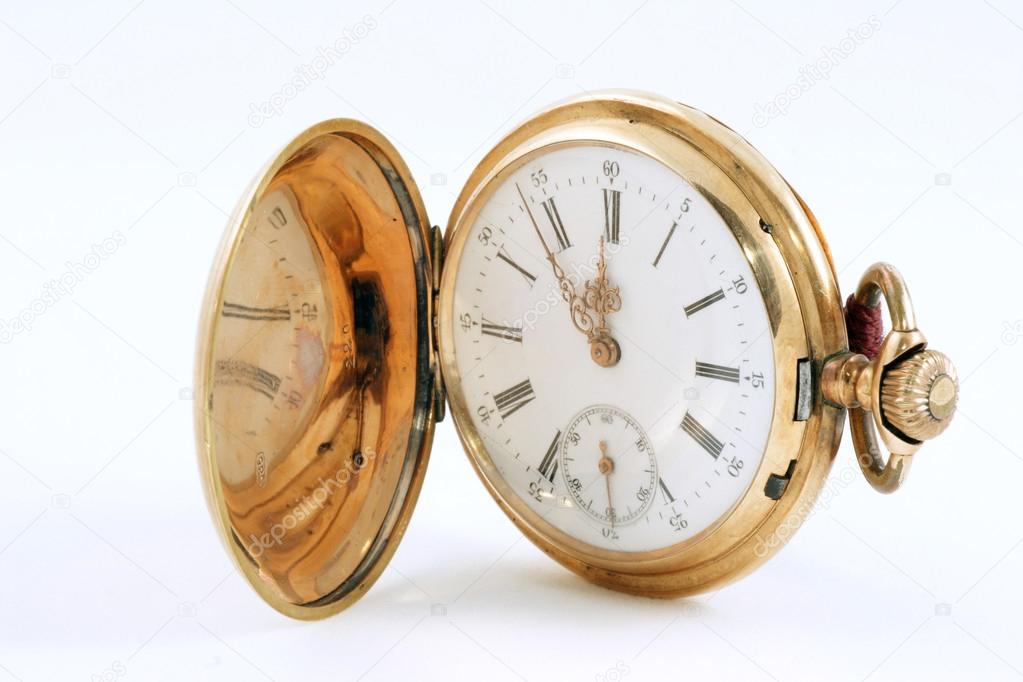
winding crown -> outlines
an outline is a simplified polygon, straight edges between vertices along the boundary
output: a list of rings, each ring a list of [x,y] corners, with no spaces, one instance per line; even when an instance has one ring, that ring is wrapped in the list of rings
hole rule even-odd
[[[881,408],[884,419],[905,436],[913,440],[922,441],[934,438],[947,428],[955,411],[958,395],[958,382],[955,370],[950,360],[942,353],[932,350],[924,350],[894,364],[885,374],[881,383]]]

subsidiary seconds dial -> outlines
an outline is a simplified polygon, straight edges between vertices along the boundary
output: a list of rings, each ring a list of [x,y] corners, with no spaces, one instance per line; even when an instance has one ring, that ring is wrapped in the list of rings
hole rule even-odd
[[[584,410],[572,420],[565,432],[561,452],[561,459],[566,485],[575,503],[588,515],[612,529],[630,524],[645,515],[653,500],[658,479],[656,460],[651,443],[642,428],[633,418],[616,407],[597,405]]]

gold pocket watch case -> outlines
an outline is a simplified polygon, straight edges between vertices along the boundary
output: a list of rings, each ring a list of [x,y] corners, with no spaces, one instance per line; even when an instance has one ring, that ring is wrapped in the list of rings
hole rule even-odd
[[[927,349],[904,284],[890,265],[873,266],[844,307],[827,247],[810,210],[766,160],[734,131],[695,109],[644,93],[612,92],[565,101],[529,119],[496,145],[473,172],[454,206],[445,237],[429,222],[416,185],[398,152],[380,133],[358,120],[328,120],[298,135],[258,176],[230,223],[207,290],[197,356],[196,431],[206,497],[220,534],[239,569],[267,603],[290,617],[312,619],[336,613],[360,598],[381,573],[402,537],[423,481],[434,429],[447,404],[469,460],[500,507],[537,546],[567,568],[604,587],[650,596],[673,597],[701,592],[743,576],[775,553],[814,504],[837,451],[847,409],[860,466],[873,487],[888,493],[902,484],[917,448],[946,427],[954,412],[957,388],[954,369],[943,355]],[[882,340],[881,297],[887,302],[893,329]]]

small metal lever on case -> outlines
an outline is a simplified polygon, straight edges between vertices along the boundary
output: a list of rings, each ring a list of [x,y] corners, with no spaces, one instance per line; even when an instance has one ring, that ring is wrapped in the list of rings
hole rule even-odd
[[[857,305],[868,315],[879,315],[880,298],[885,297],[892,324],[892,330],[883,338],[829,358],[822,369],[822,390],[825,400],[849,409],[851,433],[860,466],[869,483],[879,492],[889,493],[898,489],[906,478],[914,454],[926,440],[934,438],[946,429],[954,414],[958,396],[958,382],[954,366],[944,354],[927,348],[926,338],[917,328],[912,302],[901,275],[889,264],[877,263],[865,272],[846,312],[852,325],[856,316],[849,314]],[[886,462],[879,446],[878,437],[890,454]],[[872,332],[880,337],[881,329],[879,318]],[[850,337],[863,334],[861,329],[850,329]]]
[[[430,230],[431,273],[432,305],[431,333],[433,340],[434,374],[433,409],[435,422],[442,422],[446,415],[446,392],[438,358],[439,351],[438,340],[439,329],[438,318],[438,300],[444,257],[444,242],[443,231],[435,224]]]

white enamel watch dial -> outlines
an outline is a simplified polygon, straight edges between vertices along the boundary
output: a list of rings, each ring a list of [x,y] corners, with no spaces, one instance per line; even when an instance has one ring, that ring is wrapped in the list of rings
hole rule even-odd
[[[678,544],[715,525],[746,493],[767,447],[774,406],[775,372],[771,330],[764,301],[748,261],[727,223],[701,193],[668,167],[642,154],[616,146],[580,143],[544,150],[514,164],[486,195],[458,258],[453,301],[453,347],[463,400],[482,445],[504,483],[548,524],[584,544],[606,550],[646,552]],[[609,364],[596,361],[594,340],[611,337],[621,355]],[[580,302],[577,310],[565,300],[566,286],[582,301],[605,301],[604,316]]]

